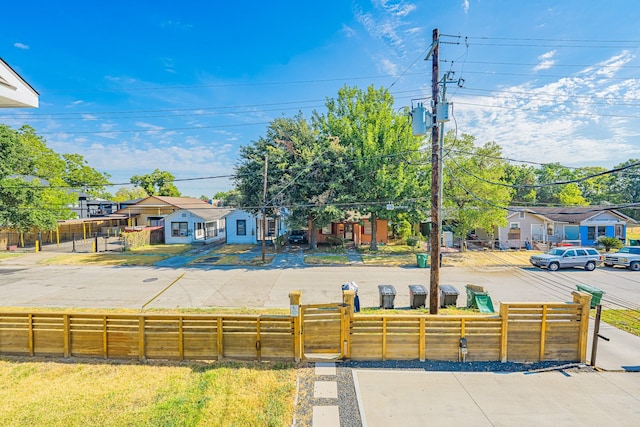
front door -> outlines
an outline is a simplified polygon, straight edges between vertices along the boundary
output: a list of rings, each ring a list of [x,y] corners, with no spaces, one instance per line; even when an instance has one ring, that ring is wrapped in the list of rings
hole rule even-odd
[[[545,241],[544,236],[545,229],[543,224],[532,224],[531,227],[531,232],[532,240],[535,242],[543,242]]]
[[[352,241],[353,239],[353,224],[345,224],[344,227],[344,239],[348,241]]]

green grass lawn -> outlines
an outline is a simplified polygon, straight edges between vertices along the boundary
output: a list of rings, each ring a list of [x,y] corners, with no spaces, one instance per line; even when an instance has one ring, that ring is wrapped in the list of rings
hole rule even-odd
[[[0,426],[40,425],[55,426],[79,425],[92,426],[290,426],[292,422],[296,384],[296,368],[290,363],[240,363],[224,362],[218,363],[142,364],[136,363],[116,364],[25,361],[0,359],[0,382],[4,385],[0,389]]]
[[[617,328],[638,336],[640,336],[640,312],[637,310],[604,309],[601,314],[601,320]],[[595,308],[591,312],[591,316],[595,316]]]

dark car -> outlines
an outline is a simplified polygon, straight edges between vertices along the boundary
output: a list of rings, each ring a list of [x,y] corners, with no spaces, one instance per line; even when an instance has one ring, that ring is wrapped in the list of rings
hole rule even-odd
[[[291,243],[299,244],[303,244],[308,242],[307,236],[307,232],[304,230],[292,230],[288,238],[290,244]]]

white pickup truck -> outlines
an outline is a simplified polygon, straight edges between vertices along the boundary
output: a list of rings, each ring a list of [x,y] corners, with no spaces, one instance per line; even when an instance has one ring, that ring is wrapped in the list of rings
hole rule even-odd
[[[604,260],[604,265],[608,267],[617,266],[623,266],[634,271],[640,271],[640,246],[625,246],[615,253],[611,254],[606,254]]]

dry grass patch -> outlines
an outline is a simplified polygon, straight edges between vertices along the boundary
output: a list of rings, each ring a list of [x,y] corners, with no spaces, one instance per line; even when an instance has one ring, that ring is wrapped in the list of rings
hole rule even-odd
[[[211,263],[213,265],[219,265],[242,266],[262,266],[268,264],[272,261],[274,256],[268,253],[265,258],[265,262],[263,263],[261,254],[249,259],[242,258],[238,255],[225,255],[221,257],[217,260]]]
[[[41,264],[50,265],[103,265],[107,266],[116,265],[152,265],[160,261],[169,257],[171,255],[152,254],[148,255],[144,254],[136,254],[131,252],[117,253],[82,253],[58,255],[38,262]]]
[[[363,264],[370,265],[400,266],[417,265],[416,257],[414,254],[406,255],[362,255]]]
[[[532,255],[539,254],[539,251],[465,251],[467,252],[443,253],[443,265],[471,267],[474,266],[519,266],[530,265],[529,259]]]
[[[241,244],[226,244],[217,248],[209,253],[216,254],[241,254],[249,252],[255,247],[255,245]]]
[[[332,264],[345,265],[351,263],[346,255],[306,255],[304,259],[305,264],[316,265],[328,265]]]
[[[213,426],[244,425],[278,426],[291,425],[296,377],[296,370],[291,364],[225,363],[167,366],[130,364],[101,364],[16,361],[0,360],[0,380],[4,386],[0,389],[0,426],[41,425],[134,426],[179,425],[202,425]]]

